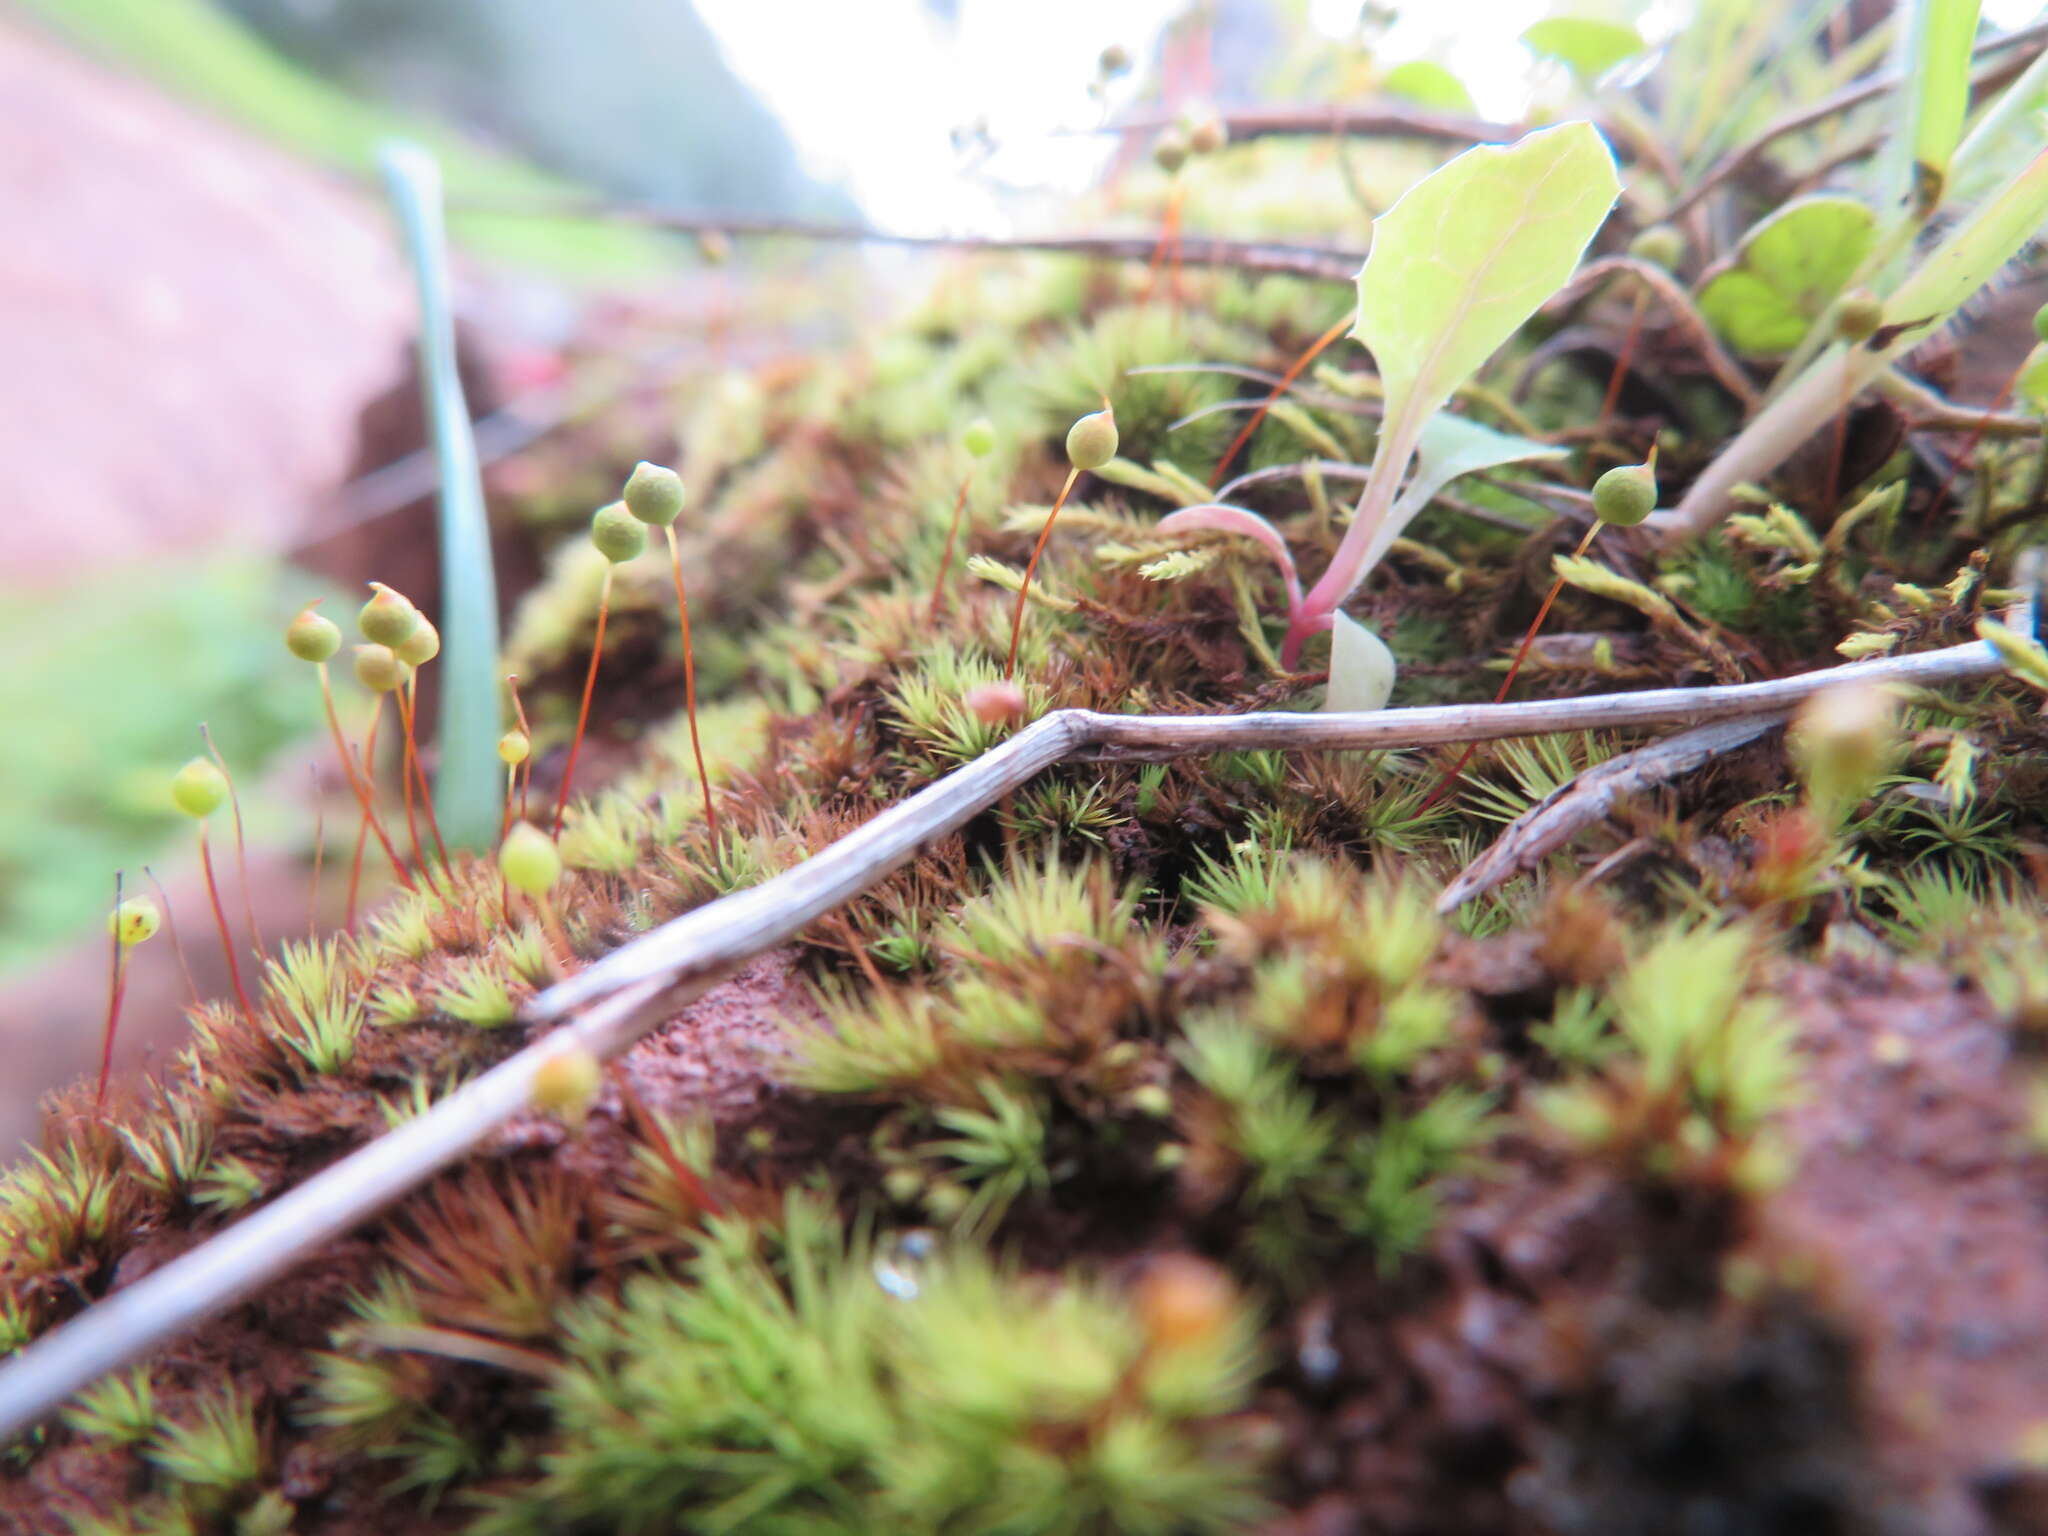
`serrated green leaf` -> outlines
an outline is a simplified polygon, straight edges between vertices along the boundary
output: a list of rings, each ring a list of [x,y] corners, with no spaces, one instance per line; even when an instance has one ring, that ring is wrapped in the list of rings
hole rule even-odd
[[[1467,89],[1450,70],[1440,64],[1425,60],[1413,60],[1401,64],[1388,71],[1381,81],[1382,92],[1434,110],[1472,115],[1477,109]]]
[[[1737,349],[1750,354],[1780,354],[1793,348],[1846,285],[1870,251],[1875,240],[1876,218],[1869,208],[1847,197],[1821,196],[1794,201],[1751,228],[1728,263],[1707,277],[1698,299],[1702,314]]]
[[[1328,687],[1324,709],[1328,711],[1367,712],[1383,709],[1391,695],[1397,667],[1391,651],[1377,635],[1340,611],[1333,614]]]
[[[1565,63],[1582,85],[1588,85],[1628,58],[1645,50],[1645,41],[1634,27],[1618,22],[1582,17],[1558,16],[1536,22],[1522,33],[1522,42],[1538,55]]]

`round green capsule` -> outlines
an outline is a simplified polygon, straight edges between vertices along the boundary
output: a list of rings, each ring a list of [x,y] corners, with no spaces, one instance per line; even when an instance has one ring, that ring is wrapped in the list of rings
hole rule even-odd
[[[668,526],[674,523],[683,508],[685,496],[682,478],[672,469],[642,460],[635,468],[626,482],[623,492],[624,503],[635,519],[652,526]]]
[[[593,544],[606,559],[614,564],[630,561],[645,551],[648,538],[646,525],[635,517],[624,502],[615,502],[600,509],[593,517],[590,536]]]
[[[1228,128],[1220,116],[1212,112],[1207,112],[1192,123],[1187,132],[1188,147],[1193,154],[1204,155],[1214,154],[1228,143]]]
[[[962,432],[962,442],[968,453],[975,458],[987,457],[996,447],[996,436],[993,423],[984,415],[971,421]]]
[[[144,896],[125,899],[109,914],[108,931],[122,948],[128,948],[146,941],[157,933],[161,924],[161,914],[154,902]]]
[[[548,1057],[536,1068],[530,1090],[530,1101],[537,1110],[555,1115],[572,1125],[581,1125],[601,1090],[603,1080],[601,1063],[591,1051],[578,1047],[567,1047]]]
[[[407,597],[384,584],[375,581],[368,583],[376,592],[358,613],[358,626],[365,639],[375,644],[395,648],[408,638],[421,621],[419,610]]]
[[[365,688],[378,693],[391,692],[403,687],[412,675],[412,668],[389,647],[379,644],[367,644],[354,647],[353,667],[356,678]]]
[[[1617,526],[1634,526],[1643,522],[1656,509],[1658,490],[1652,466],[1646,464],[1618,466],[1609,470],[1596,481],[1592,492],[1593,510],[1601,521]]]
[[[1066,440],[1066,453],[1074,469],[1092,471],[1100,468],[1116,456],[1120,443],[1113,411],[1106,408],[1102,411],[1082,416],[1070,427]]]
[[[1161,132],[1153,144],[1152,154],[1156,165],[1163,171],[1170,175],[1177,173],[1185,163],[1192,148],[1188,136],[1174,127]]]
[[[531,740],[524,731],[515,728],[504,733],[497,742],[497,754],[507,766],[515,766],[526,761],[531,752]]]
[[[441,648],[438,631],[433,624],[422,616],[418,625],[405,641],[393,649],[397,658],[414,669],[435,659]]]
[[[1685,236],[1671,224],[1655,224],[1638,232],[1630,242],[1628,249],[1631,257],[1668,271],[1675,270],[1684,257],[1686,246]]]
[[[499,851],[500,870],[508,883],[530,897],[540,898],[551,889],[562,873],[562,861],[553,840],[533,824],[521,821],[506,834]]]
[[[1847,341],[1860,342],[1872,336],[1883,322],[1884,303],[1867,289],[1857,289],[1842,297],[1836,307],[1834,321],[1837,334]]]
[[[316,612],[313,604],[308,604],[288,625],[285,634],[286,646],[293,656],[311,663],[322,663],[331,658],[339,649],[343,636],[339,626]]]
[[[225,775],[211,759],[203,756],[191,759],[172,777],[171,792],[173,802],[180,811],[196,820],[203,820],[222,805],[228,798],[229,786]]]

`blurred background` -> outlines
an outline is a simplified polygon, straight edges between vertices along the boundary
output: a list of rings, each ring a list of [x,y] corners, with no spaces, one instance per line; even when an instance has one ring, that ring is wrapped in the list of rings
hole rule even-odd
[[[377,145],[398,136],[429,147],[447,179],[464,370],[486,460],[504,610],[537,578],[546,541],[586,517],[633,446],[601,428],[676,379],[838,345],[934,278],[943,256],[875,246],[748,240],[737,251],[577,211],[595,199],[723,218],[855,221],[906,234],[1002,234],[1116,227],[1087,196],[1143,145],[1101,130],[1118,118],[1261,100],[1342,101],[1388,90],[1401,64],[1443,66],[1408,86],[1422,105],[1512,122],[1543,97],[1545,74],[1517,39],[1547,0],[1439,0],[1396,8],[1341,0],[210,0],[0,0],[0,463],[0,712],[0,1025],[17,1091],[0,1097],[0,1147],[32,1129],[35,1094],[92,1068],[105,998],[105,917],[117,868],[134,888],[159,880],[186,926],[197,988],[214,989],[187,824],[170,809],[166,784],[208,726],[243,787],[253,907],[274,930],[334,917],[308,879],[309,853],[334,802],[316,690],[279,644],[280,627],[308,597],[329,593],[341,618],[372,574],[434,601],[431,463],[422,453],[411,279],[374,171]],[[162,1050],[187,986],[167,945],[137,950],[121,1060],[133,1068]],[[1588,5],[1631,21],[1654,43],[1689,12],[1682,0]],[[2024,0],[1984,7],[1992,25],[2014,25],[2037,8]],[[1127,53],[1129,71],[1104,74],[1107,47]]]

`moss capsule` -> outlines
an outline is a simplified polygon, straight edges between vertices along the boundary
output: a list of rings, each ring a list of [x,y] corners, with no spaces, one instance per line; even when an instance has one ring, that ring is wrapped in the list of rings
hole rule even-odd
[[[440,639],[437,628],[422,616],[417,626],[404,642],[393,649],[397,658],[410,667],[416,668],[433,660],[440,652]]]
[[[1668,271],[1675,269],[1683,259],[1686,248],[1685,236],[1676,228],[1668,224],[1656,224],[1637,232],[1627,248],[1632,257]]]
[[[1101,411],[1082,416],[1070,427],[1066,440],[1067,456],[1075,470],[1093,471],[1106,464],[1117,455],[1119,438],[1113,411],[1106,408]]]
[[[339,626],[316,612],[310,603],[289,624],[285,632],[286,646],[293,656],[311,663],[325,662],[337,652],[342,642],[343,636]]]
[[[1178,172],[1185,163],[1190,153],[1190,144],[1187,136],[1178,129],[1170,128],[1162,131],[1154,143],[1152,153],[1156,165],[1170,175]]]
[[[1113,78],[1128,73],[1132,66],[1131,56],[1127,48],[1119,44],[1110,44],[1103,48],[1098,57],[1098,73],[1105,78]]]
[[[186,763],[173,778],[171,786],[172,801],[180,811],[197,820],[203,820],[227,800],[229,789],[226,777],[215,763],[208,757],[195,757]]]
[[[556,1115],[573,1126],[580,1125],[586,1118],[602,1086],[602,1067],[597,1057],[587,1049],[570,1047],[548,1057],[536,1069],[530,1091],[530,1101],[536,1109]]]
[[[1216,1265],[1191,1255],[1167,1254],[1152,1262],[1139,1282],[1135,1297],[1135,1309],[1149,1341],[1155,1349],[1169,1350],[1201,1344],[1215,1337],[1230,1321],[1236,1306],[1236,1291],[1227,1274]]]
[[[962,701],[972,715],[984,724],[992,725],[1010,723],[1022,717],[1026,704],[1023,690],[1013,682],[996,682],[971,687],[962,697]]]
[[[1188,147],[1193,154],[1206,155],[1216,153],[1228,143],[1228,129],[1222,118],[1213,112],[1207,112],[1190,125],[1187,136]]]
[[[548,835],[530,823],[521,821],[507,833],[499,851],[500,868],[507,882],[528,896],[537,898],[545,895],[560,877],[562,870],[561,858],[554,842]]]
[[[673,524],[683,508],[685,495],[682,479],[673,469],[643,461],[638,463],[625,483],[623,493],[624,503],[633,516],[644,524],[664,527]]]
[[[498,739],[497,754],[506,766],[516,766],[526,761],[531,752],[530,737],[522,730],[514,729],[506,732]]]
[[[1835,329],[1843,339],[1859,343],[1874,334],[1883,322],[1884,306],[1881,300],[1867,289],[1857,289],[1843,296],[1837,306],[1834,317]]]
[[[421,621],[419,610],[407,597],[382,583],[370,582],[376,593],[359,611],[358,626],[365,639],[382,646],[396,648],[408,638]]]
[[[1634,526],[1643,522],[1656,508],[1658,492],[1652,461],[1637,465],[1626,465],[1607,470],[1595,483],[1592,494],[1593,508],[1600,520],[1614,526]]]
[[[987,457],[996,445],[995,429],[991,421],[984,416],[971,421],[963,431],[962,442],[968,453],[975,458]]]
[[[124,900],[109,914],[108,931],[123,948],[132,947],[153,937],[161,925],[161,915],[155,903],[146,897],[137,897]]]
[[[590,534],[592,543],[606,559],[614,564],[624,563],[638,557],[647,547],[647,526],[636,518],[624,502],[615,502],[600,509],[593,517]]]
[[[381,644],[367,644],[354,647],[353,666],[356,679],[366,688],[379,693],[395,691],[403,686],[412,674],[412,668],[389,647]]]

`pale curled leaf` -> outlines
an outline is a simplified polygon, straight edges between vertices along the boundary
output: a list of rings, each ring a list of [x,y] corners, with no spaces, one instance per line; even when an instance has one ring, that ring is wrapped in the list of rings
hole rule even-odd
[[[1161,535],[1181,535],[1202,532],[1218,532],[1250,538],[1261,545],[1276,561],[1286,584],[1291,610],[1299,605],[1301,597],[1299,581],[1292,555],[1280,534],[1265,518],[1247,509],[1222,503],[1212,503],[1175,512],[1160,520],[1154,531]]]
[[[1324,709],[1339,712],[1370,712],[1385,708],[1391,695],[1397,668],[1392,652],[1377,635],[1340,611],[1333,614],[1328,688]]]

